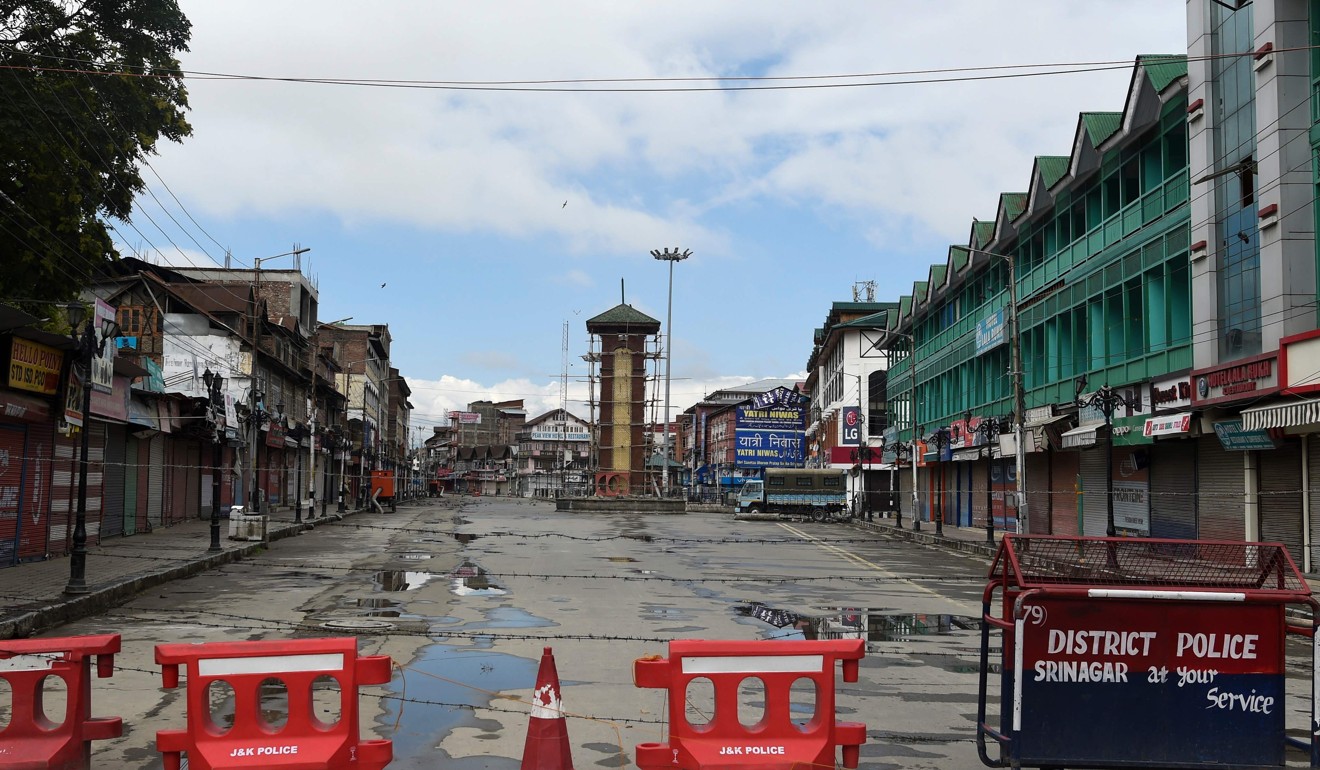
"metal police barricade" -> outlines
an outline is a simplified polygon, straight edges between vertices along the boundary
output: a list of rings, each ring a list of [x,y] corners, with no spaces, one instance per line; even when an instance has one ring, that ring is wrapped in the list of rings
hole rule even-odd
[[[355,637],[156,645],[155,660],[161,665],[164,687],[173,689],[179,685],[179,666],[186,666],[186,729],[157,731],[157,744],[166,770],[180,770],[182,754],[187,753],[189,770],[219,770],[223,768],[275,768],[376,770],[387,766],[393,757],[391,740],[359,740],[358,687],[364,684],[384,684],[391,680],[391,659],[387,656],[358,656]],[[267,719],[269,706],[262,697],[281,686],[287,694],[288,714],[282,726]],[[314,687],[337,696],[337,719],[326,721],[314,711]],[[211,711],[232,692],[233,720]]]
[[[123,721],[118,717],[92,718],[91,713],[91,663],[96,660],[96,675],[103,679],[113,675],[115,654],[120,651],[121,637],[117,634],[73,637],[0,641],[0,678],[7,682],[11,696],[8,706],[9,723],[0,730],[0,768],[57,768],[61,770],[81,770],[90,766],[91,741],[121,737]],[[63,714],[46,711],[46,685],[49,678],[61,679],[65,694]]]
[[[1289,744],[1309,752],[1311,767],[1320,766],[1315,739],[1299,740],[1285,734],[1285,640],[1288,633],[1317,637],[1313,620],[1305,627],[1288,624],[1287,605],[1307,605],[1320,620],[1311,591],[1282,544],[1266,543],[1006,535],[992,564],[983,600],[977,743],[982,763],[995,767],[1281,767]],[[1002,631],[999,726],[993,726],[987,715],[991,628]],[[1316,695],[1313,689],[1310,734],[1320,729]],[[1001,592],[1000,616],[994,616],[995,591]]]
[[[635,686],[668,689],[668,743],[643,743],[636,746],[636,764],[643,769],[691,770],[746,767],[808,770],[809,766],[836,767],[836,745],[843,748],[843,767],[857,768],[860,745],[865,742],[865,724],[835,721],[835,663],[842,662],[844,682],[857,682],[858,662],[864,655],[864,641],[860,639],[819,641],[718,641],[682,640],[669,642],[669,658],[642,658],[634,662]],[[714,707],[707,724],[695,726],[687,717],[690,687],[698,679],[708,679],[714,688]],[[759,679],[764,689],[764,715],[754,726],[741,723],[739,712],[739,691],[748,680]],[[794,683],[805,680],[814,694],[814,714],[799,713],[797,723],[791,710]]]

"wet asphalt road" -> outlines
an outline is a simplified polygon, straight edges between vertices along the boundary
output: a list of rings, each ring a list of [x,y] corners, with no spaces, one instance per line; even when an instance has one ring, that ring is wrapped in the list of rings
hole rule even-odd
[[[576,768],[631,766],[635,744],[663,740],[664,692],[634,687],[631,663],[640,656],[666,653],[666,639],[794,639],[865,634],[868,640],[858,683],[837,683],[839,718],[868,725],[862,768],[977,768],[974,735],[983,562],[837,524],[736,522],[727,514],[558,514],[549,503],[472,497],[425,503],[386,515],[359,515],[274,544],[260,556],[160,588],[108,614],[56,630],[51,635],[120,632],[125,637],[115,677],[94,682],[94,713],[124,716],[125,737],[95,744],[94,767],[162,767],[153,743],[155,730],[183,726],[182,690],[163,690],[151,655],[154,643],[357,635],[362,654],[390,654],[398,667],[390,685],[365,687],[359,700],[363,736],[393,739],[396,768],[518,768],[525,741],[529,700],[543,646],[554,648]],[[711,707],[693,692],[688,716],[698,722]],[[752,716],[761,705],[756,690],[743,690],[743,708]],[[234,706],[221,697],[214,708],[222,725]],[[272,719],[283,707],[277,690],[266,703]],[[990,702],[999,700],[993,676]]]

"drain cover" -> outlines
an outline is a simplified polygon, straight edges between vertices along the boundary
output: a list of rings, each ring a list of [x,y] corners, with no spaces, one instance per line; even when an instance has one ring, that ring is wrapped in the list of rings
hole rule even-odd
[[[394,625],[388,621],[365,619],[339,619],[322,623],[321,627],[329,629],[347,631],[371,631],[394,630]]]

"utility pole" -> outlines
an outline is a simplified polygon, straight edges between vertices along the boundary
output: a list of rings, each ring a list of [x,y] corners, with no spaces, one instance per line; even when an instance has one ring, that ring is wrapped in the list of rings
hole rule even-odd
[[[911,454],[913,519],[913,531],[921,531],[919,508],[918,485],[918,460],[919,456],[917,418],[917,385],[916,368],[917,364],[915,330],[915,320],[909,337],[911,354],[910,358],[911,390],[910,396],[911,408],[911,442],[912,450]]]
[[[1020,322],[1017,302],[1015,261],[1013,255],[1002,255],[1007,262],[1009,273],[1008,289],[1012,323],[1012,335],[1010,339],[1012,376],[1015,418],[1015,476],[1016,497],[1018,505],[1017,534],[1029,533],[1029,507],[1025,496],[1026,484],[1024,434],[1025,400],[1022,380],[1023,370],[1020,343]]]

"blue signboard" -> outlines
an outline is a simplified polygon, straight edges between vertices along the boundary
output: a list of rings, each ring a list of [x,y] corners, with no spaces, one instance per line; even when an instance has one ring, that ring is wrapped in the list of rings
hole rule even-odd
[[[799,405],[772,404],[762,408],[755,406],[737,406],[735,418],[735,464],[740,467],[803,467],[805,460],[805,409]]]
[[[1005,327],[1004,320],[1004,311],[1002,308],[978,322],[976,328],[975,355],[980,355],[1003,344]]]
[[[736,429],[735,462],[738,467],[803,467],[805,439],[803,431],[754,429]]]

